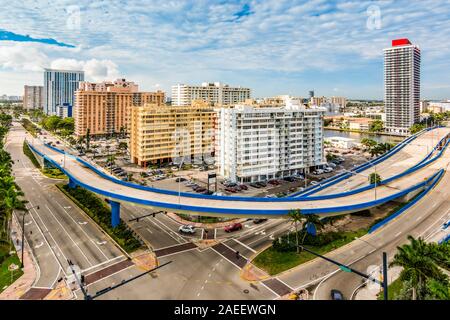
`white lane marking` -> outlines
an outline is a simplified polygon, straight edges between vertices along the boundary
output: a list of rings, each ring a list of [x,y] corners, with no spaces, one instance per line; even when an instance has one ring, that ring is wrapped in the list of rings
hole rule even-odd
[[[92,266],[93,265],[92,263],[87,257],[83,251],[79,246],[74,240],[61,223],[56,217],[46,203],[45,207],[46,206],[50,213],[54,218],[68,237],[79,250],[81,254],[85,259],[88,263],[88,264]]]
[[[149,229],[151,228],[146,227],[145,229],[151,234],[153,234],[153,232]]]
[[[85,225],[88,223],[85,221],[81,222],[79,222],[77,223],[81,225]]]
[[[33,221],[31,220],[23,225],[27,226],[33,223]]]
[[[96,241],[97,245],[103,245],[107,243],[107,241],[100,241],[102,242]]]
[[[275,279],[282,283],[292,291],[293,291],[293,288],[289,285],[277,277]]]
[[[176,238],[169,232],[163,227],[162,227],[158,224],[153,221],[153,219],[151,219],[148,217],[145,218],[156,227],[167,234],[168,235],[173,239],[179,244],[184,243],[188,242],[187,241],[180,237],[183,241],[181,241],[177,238]],[[169,230],[171,231],[170,228]]]
[[[242,246],[246,248],[254,253],[258,252],[240,241],[234,238],[233,239],[234,241]]]
[[[423,217],[424,216],[419,216],[416,220],[416,222],[422,219]]]
[[[105,259],[109,259],[109,257],[95,244],[94,240],[90,237],[89,236],[85,230],[78,225],[78,226],[80,229],[86,236],[94,245],[98,250],[105,258]],[[72,221],[76,223],[76,221],[67,211],[58,201],[57,203],[58,205],[63,208],[63,210],[66,214]],[[87,224],[87,221],[85,221],[84,224]],[[103,242],[106,243],[106,241]]]
[[[277,298],[281,296],[278,294],[273,290],[261,281],[260,283],[271,292],[272,292],[276,297]]]
[[[41,242],[33,247],[36,249],[37,249],[43,246],[44,243],[41,241]]]
[[[330,273],[321,280],[320,283],[319,283],[314,291],[313,298],[313,300],[317,300],[316,297],[317,292],[319,288],[327,279],[331,277],[335,274],[341,270],[339,269],[335,270],[335,271]]]
[[[54,284],[59,275],[59,271],[62,271],[65,276],[67,276],[61,263],[57,257],[53,249],[50,245],[48,241],[44,235],[42,230],[41,228],[35,220],[34,216],[33,216],[32,212],[33,210],[39,219],[40,219],[39,215],[37,212],[36,208],[32,208],[34,209],[30,210],[30,215],[36,225],[39,232],[42,236],[43,238],[50,250],[60,268],[59,269],[55,279],[55,281],[53,281]],[[30,205],[33,206],[33,205],[30,200]],[[49,235],[51,236],[50,232]]]
[[[122,256],[118,256],[114,258],[108,260],[95,265],[82,270],[81,271],[82,273],[86,273],[86,272],[99,267],[100,266],[101,266],[114,261],[119,259],[122,258],[122,261],[126,260],[126,257]],[[85,274],[87,275],[91,274],[90,272],[89,274]]]

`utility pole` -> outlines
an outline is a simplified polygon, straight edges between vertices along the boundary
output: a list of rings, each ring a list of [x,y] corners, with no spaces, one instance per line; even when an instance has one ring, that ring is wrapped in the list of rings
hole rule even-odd
[[[383,252],[383,280],[382,282],[370,276],[352,268],[349,266],[326,257],[315,252],[301,245],[298,245],[301,249],[325,260],[329,262],[338,266],[342,271],[350,273],[354,273],[362,277],[378,284],[383,287],[384,295],[384,300],[388,300],[388,295],[387,272],[387,256],[386,252]]]

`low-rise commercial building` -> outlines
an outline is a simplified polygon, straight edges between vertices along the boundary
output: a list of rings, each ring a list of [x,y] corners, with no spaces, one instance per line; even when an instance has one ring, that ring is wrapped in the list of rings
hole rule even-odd
[[[224,177],[232,181],[249,182],[289,176],[295,173],[308,171],[324,163],[323,150],[323,122],[324,108],[306,108],[301,105],[293,105],[275,108],[260,108],[243,105],[238,105],[234,108],[222,108],[218,111],[215,155],[219,173]]]
[[[75,93],[75,104],[73,110],[75,125],[75,136],[86,135],[88,128],[91,135],[108,135],[121,132],[129,132],[131,109],[135,106],[141,106],[146,103],[152,103],[160,106],[164,104],[164,92],[160,91],[154,92],[139,92],[137,84],[121,79],[111,82],[94,83],[86,82],[81,82],[79,88]]]
[[[135,163],[141,166],[145,166],[151,163],[160,163],[172,161],[175,163],[191,163],[192,159],[196,163],[200,163],[204,160],[213,160],[214,144],[214,130],[216,113],[212,107],[203,102],[194,102],[192,106],[172,106],[160,107],[157,105],[149,104],[132,108],[131,115],[130,148],[131,160]]]

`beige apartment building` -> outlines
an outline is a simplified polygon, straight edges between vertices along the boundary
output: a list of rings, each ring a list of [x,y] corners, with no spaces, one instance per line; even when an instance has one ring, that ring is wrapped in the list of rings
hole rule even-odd
[[[167,106],[162,108],[152,104],[132,108],[131,115],[130,146],[130,152],[132,161],[141,166],[145,166],[151,163],[161,163],[169,161],[174,161],[174,163],[179,163],[175,158],[183,157],[184,164],[188,162],[192,159],[204,159],[207,155],[212,158],[214,150],[214,130],[216,113],[212,107],[206,103],[195,100],[191,106]]]
[[[113,82],[92,83],[88,82],[81,82],[78,89],[75,93],[75,102],[73,110],[73,114],[75,125],[75,135],[80,136],[86,134],[89,128],[91,135],[106,135],[120,132],[124,130],[129,133],[130,123],[131,109],[137,106],[141,106],[146,103],[150,103],[159,106],[164,105],[164,92],[160,91],[154,92],[139,92],[138,85],[124,79],[119,79]]]
[[[44,104],[43,87],[44,86],[31,86],[25,85],[24,88],[23,104],[23,108],[27,110],[38,109],[42,109]]]

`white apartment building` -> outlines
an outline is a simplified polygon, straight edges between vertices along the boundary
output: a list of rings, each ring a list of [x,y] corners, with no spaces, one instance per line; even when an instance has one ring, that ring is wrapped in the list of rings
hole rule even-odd
[[[234,105],[243,102],[247,99],[250,99],[250,88],[234,87],[229,87],[231,86],[219,82],[211,83],[205,83],[200,86],[194,86],[182,84],[179,84],[172,86],[172,106],[190,106],[194,100],[202,100],[213,105]]]
[[[220,175],[235,182],[251,182],[284,177],[297,173],[301,173],[309,170],[324,163],[323,144],[323,122],[324,108],[306,108],[300,105],[292,104],[290,106],[261,108],[244,105],[237,105],[233,108],[222,108],[217,110],[218,114],[216,127],[215,148],[216,163]]]
[[[409,133],[409,128],[415,123],[419,122],[420,114],[420,67],[421,55],[419,47],[413,44],[407,39],[398,39],[392,41],[392,47],[384,49],[384,71],[385,93],[386,131],[399,134],[405,135]]]

